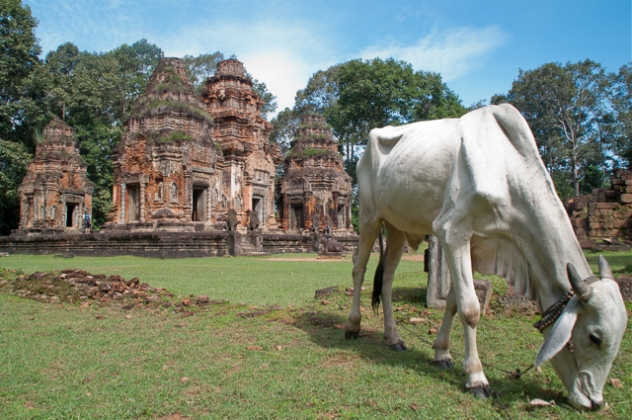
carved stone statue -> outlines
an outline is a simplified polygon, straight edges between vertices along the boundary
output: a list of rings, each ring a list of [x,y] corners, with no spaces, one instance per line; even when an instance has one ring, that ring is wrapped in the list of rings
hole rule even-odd
[[[227,229],[230,231],[234,231],[236,230],[236,226],[240,223],[237,218],[237,212],[233,209],[229,209],[227,213]]]
[[[323,252],[331,253],[332,252],[339,253],[343,252],[343,247],[341,243],[339,242],[334,238],[333,237],[329,238],[322,237],[321,239],[320,237],[320,242],[323,247]]]
[[[320,228],[320,206],[317,204],[315,207],[313,216],[312,217],[312,225],[310,229],[310,231],[317,233],[319,232]]]
[[[177,202],[177,187],[175,183],[172,183],[170,189],[170,201],[173,202]]]
[[[250,210],[248,210],[249,219],[248,230],[253,231],[259,227],[260,223],[258,215],[258,213],[254,211]]]
[[[333,233],[333,223],[331,218],[328,214],[326,217],[326,225],[324,230],[324,234],[327,235],[332,235]]]

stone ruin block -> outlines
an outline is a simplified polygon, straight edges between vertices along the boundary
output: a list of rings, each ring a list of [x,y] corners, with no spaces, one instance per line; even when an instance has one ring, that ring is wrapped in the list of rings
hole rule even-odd
[[[239,256],[243,254],[242,249],[242,236],[240,232],[234,231],[230,231],[228,234],[226,247],[229,255],[234,256]]]
[[[425,255],[425,268],[428,273],[427,306],[432,309],[445,309],[447,298],[451,285],[450,274],[446,259],[439,240],[434,236],[430,236],[428,240],[429,246],[428,251]],[[476,294],[479,301],[481,313],[482,315],[486,314],[491,299],[492,285],[490,281],[474,279],[474,285]]]

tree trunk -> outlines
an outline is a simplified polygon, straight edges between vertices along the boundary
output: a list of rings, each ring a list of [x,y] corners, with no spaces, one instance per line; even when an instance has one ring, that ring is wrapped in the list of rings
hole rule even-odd
[[[574,196],[576,197],[580,195],[579,190],[579,184],[577,166],[577,157],[574,155],[572,158],[572,177],[574,192]]]

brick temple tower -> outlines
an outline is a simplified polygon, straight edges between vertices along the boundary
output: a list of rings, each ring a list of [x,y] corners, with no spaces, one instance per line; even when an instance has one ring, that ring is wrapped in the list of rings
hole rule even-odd
[[[217,165],[221,168],[221,154],[212,140],[213,121],[211,116],[206,113],[200,100],[195,96],[194,87],[188,79],[182,61],[176,58],[162,58],[149,81],[145,92],[137,101],[125,126],[124,134],[112,157],[114,169],[113,203],[105,228],[110,229],[193,231],[209,229],[216,220],[221,194],[221,170],[216,170]]]
[[[55,117],[43,130],[41,142],[37,145],[34,159],[29,165],[28,171],[19,188],[21,207],[19,230],[29,233],[83,233],[82,216],[86,208],[91,216],[92,209],[92,197],[94,184],[86,178],[86,165],[79,155],[73,129],[60,119]]]
[[[274,210],[274,180],[276,169],[283,159],[278,146],[267,138],[274,127],[262,117],[261,110],[264,103],[253,89],[253,82],[246,77],[243,63],[233,58],[218,63],[215,76],[207,80],[205,90],[202,96],[206,111],[213,117],[215,125],[213,136],[214,140],[220,143],[224,159],[222,166],[222,185],[220,201],[221,210],[225,212],[229,209],[234,209],[237,213],[240,222],[239,229],[243,230],[248,223],[247,210],[257,212],[261,227],[265,230],[277,228]]]
[[[344,171],[343,161],[338,152],[338,146],[324,118],[318,114],[306,114],[303,118],[291,144],[291,148],[284,161],[284,175],[276,181],[277,206],[283,230],[290,231],[316,229],[322,232],[329,224],[334,233],[353,233],[350,217],[352,186],[352,178]]]

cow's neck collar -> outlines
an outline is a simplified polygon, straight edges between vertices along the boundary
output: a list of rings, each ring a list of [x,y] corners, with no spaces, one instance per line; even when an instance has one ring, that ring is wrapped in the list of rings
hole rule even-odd
[[[541,319],[532,325],[542,333],[548,326],[554,324],[562,313],[566,306],[575,293],[572,289],[563,296],[553,304],[542,314]],[[591,284],[599,279],[593,276],[590,276],[583,281],[587,284]]]

